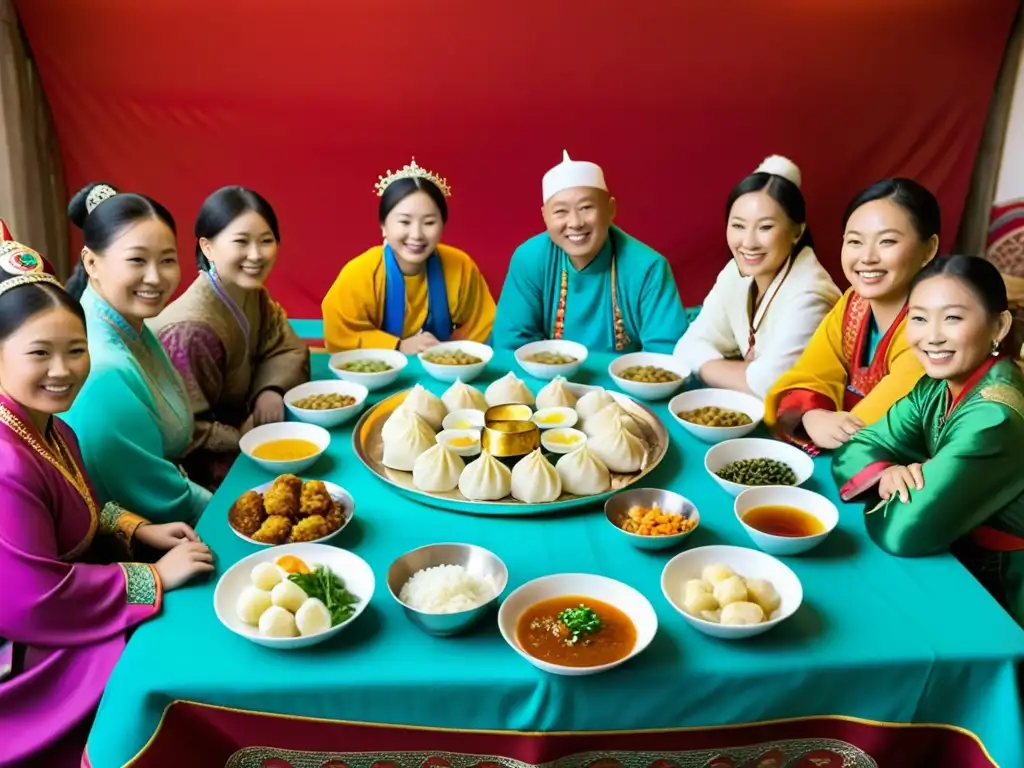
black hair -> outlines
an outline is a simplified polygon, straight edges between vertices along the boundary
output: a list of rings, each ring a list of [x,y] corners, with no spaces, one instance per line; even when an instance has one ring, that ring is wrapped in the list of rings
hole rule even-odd
[[[999,270],[989,261],[981,257],[957,254],[935,258],[922,268],[910,283],[910,291],[926,280],[941,276],[946,276],[956,279],[974,294],[990,318],[994,319],[1010,308],[1005,283]]]
[[[896,177],[878,181],[859,192],[848,205],[843,215],[842,224],[844,231],[850,218],[856,210],[867,203],[882,199],[887,199],[905,210],[921,241],[927,241],[933,236],[940,236],[941,213],[938,201],[929,190],[917,182],[908,178]]]
[[[94,182],[85,186],[74,195],[68,206],[68,215],[73,224],[82,230],[84,245],[95,253],[101,253],[114,241],[125,227],[136,222],[149,219],[159,219],[176,234],[175,222],[169,211],[160,203],[146,196],[136,193],[118,193],[103,200],[89,212],[87,204],[88,197],[97,187],[104,186],[115,189],[107,182]],[[80,258],[66,284],[66,291],[76,299],[81,297],[88,283],[88,277]]]
[[[426,193],[438,207],[443,223],[447,223],[448,213],[447,203],[442,192],[433,182],[421,177],[413,177],[399,179],[388,186],[381,197],[379,205],[379,222],[382,226],[388,214],[405,198],[418,191]]]
[[[37,282],[18,286],[0,294],[0,343],[4,342],[12,335],[29,319],[39,313],[52,308],[65,308],[81,320],[84,329],[86,323],[84,311],[79,301],[58,286],[47,282]],[[0,282],[0,286],[8,280],[19,277],[15,275],[5,275]]]
[[[792,249],[792,255],[798,255],[804,247],[814,247],[810,229],[806,225],[806,205],[804,196],[798,186],[785,177],[762,171],[747,176],[736,185],[728,195],[725,210],[725,219],[728,224],[733,206],[738,199],[745,194],[762,191],[778,203],[790,220],[799,225],[804,225],[803,233]]]
[[[270,203],[255,191],[239,186],[225,186],[212,193],[202,204],[195,223],[194,232],[196,239],[196,257],[198,269],[208,272],[210,264],[199,244],[200,238],[212,239],[216,237],[236,219],[247,212],[254,212],[264,219],[269,227],[276,241],[280,243],[280,235],[277,217]]]

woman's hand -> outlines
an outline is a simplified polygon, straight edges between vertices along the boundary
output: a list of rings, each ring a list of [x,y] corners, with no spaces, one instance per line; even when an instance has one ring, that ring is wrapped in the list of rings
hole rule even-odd
[[[179,545],[170,550],[154,565],[160,580],[164,591],[170,591],[201,575],[214,571],[214,556],[208,546],[198,541],[190,541]]]
[[[284,420],[284,402],[281,394],[273,390],[265,390],[256,397],[252,417],[254,426],[259,426],[264,424],[280,422]]]
[[[907,503],[910,499],[910,489],[923,490],[924,484],[922,465],[916,463],[905,466],[891,466],[884,470],[879,478],[878,490],[880,497],[884,500],[890,499],[894,494],[898,494],[901,501]]]
[[[185,542],[198,542],[199,538],[191,526],[180,522],[157,525],[147,523],[136,528],[134,535],[135,540],[153,549],[160,551],[167,551]]]
[[[805,413],[802,418],[802,426],[814,444],[823,449],[835,449],[849,441],[854,434],[865,426],[860,419],[848,412],[843,411],[837,412],[816,409]]]
[[[428,332],[422,332],[402,340],[399,345],[398,350],[404,354],[409,355],[416,355],[440,343],[437,338]]]

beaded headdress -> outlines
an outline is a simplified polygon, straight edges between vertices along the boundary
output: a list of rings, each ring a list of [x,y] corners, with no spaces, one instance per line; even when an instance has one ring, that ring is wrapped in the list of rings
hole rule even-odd
[[[58,279],[48,272],[48,264],[40,254],[24,245],[13,240],[5,223],[0,219],[0,273],[16,276],[0,282],[0,295],[14,288],[29,284],[43,282],[63,288]]]
[[[386,189],[395,182],[404,178],[422,178],[431,182],[439,189],[445,198],[451,198],[451,188],[445,179],[419,166],[413,157],[412,162],[393,174],[389,169],[386,176],[379,176],[379,181],[374,185],[374,190],[378,197],[383,195]]]
[[[117,194],[117,190],[106,184],[96,184],[89,192],[86,198],[86,210],[88,214],[91,214],[99,204]]]

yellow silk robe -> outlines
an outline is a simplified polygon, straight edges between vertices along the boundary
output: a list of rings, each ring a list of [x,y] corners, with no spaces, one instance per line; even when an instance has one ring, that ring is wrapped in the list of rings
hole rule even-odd
[[[322,302],[325,347],[331,352],[360,348],[395,349],[402,340],[382,331],[386,288],[386,268],[383,256],[383,246],[375,246],[345,264]],[[495,315],[495,302],[481,272],[468,254],[454,247],[439,244],[437,250],[444,276],[451,318],[455,327],[451,339],[485,342],[490,337]],[[405,276],[406,311],[402,339],[419,333],[428,317],[428,289],[425,271],[417,275]]]
[[[852,412],[866,424],[872,424],[882,418],[893,404],[911,391],[924,372],[920,363],[909,347],[905,335],[905,312],[900,315],[880,341],[869,364],[862,365],[864,346],[868,341],[871,312],[868,302],[849,289],[818,327],[796,364],[775,382],[765,400],[765,422],[787,438],[799,443],[808,443],[801,427],[802,414],[814,409]]]

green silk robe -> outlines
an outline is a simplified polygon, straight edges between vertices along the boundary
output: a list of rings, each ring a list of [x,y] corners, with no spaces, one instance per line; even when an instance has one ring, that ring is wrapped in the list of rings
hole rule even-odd
[[[493,332],[493,344],[496,348],[515,349],[527,343],[552,338],[561,288],[561,274],[565,271],[568,283],[563,338],[583,344],[592,352],[623,353],[641,351],[670,353],[689,325],[671,269],[666,259],[648,246],[613,225],[604,246],[595,259],[582,270],[577,270],[564,251],[556,246],[547,233],[539,234],[519,246],[513,255],[497,308]],[[616,296],[630,344],[620,350],[616,349],[615,340],[611,272],[613,249],[616,263]]]
[[[1011,359],[991,359],[968,382],[957,401],[952,401],[946,382],[924,376],[907,396],[896,402],[883,419],[859,431],[833,455],[832,470],[844,500],[862,498],[869,504],[864,518],[868,534],[883,550],[898,556],[923,556],[951,550],[1024,627],[1024,475],[1020,457],[1024,439],[1024,374]],[[923,464],[924,489],[910,489],[910,500],[904,504],[896,494],[887,501],[879,501],[877,485],[881,472],[890,465]]]

